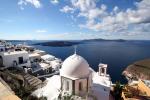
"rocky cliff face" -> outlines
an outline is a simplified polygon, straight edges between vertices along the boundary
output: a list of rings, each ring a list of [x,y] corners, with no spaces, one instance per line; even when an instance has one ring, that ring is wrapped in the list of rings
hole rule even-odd
[[[150,80],[150,59],[144,59],[146,60],[142,60],[135,62],[127,67],[123,72],[123,76],[124,75],[129,79],[134,79],[135,80],[141,78],[139,79]]]

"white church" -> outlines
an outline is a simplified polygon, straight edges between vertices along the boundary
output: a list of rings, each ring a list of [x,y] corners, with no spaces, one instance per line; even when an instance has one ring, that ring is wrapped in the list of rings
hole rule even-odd
[[[88,63],[84,58],[79,55],[75,53],[76,54],[74,54],[70,56],[63,62],[62,67],[60,70],[60,75],[55,75],[52,77],[47,79],[47,85],[42,88],[39,89],[34,92],[33,95],[35,95],[39,97],[43,96],[47,97],[48,100],[57,100],[58,98],[58,94],[59,96],[61,92],[62,95],[68,94],[69,95],[74,95],[85,98],[87,100],[94,100],[95,97],[96,99],[97,100],[109,100],[110,94],[110,90],[112,82],[111,83],[110,77],[107,73],[107,64],[99,64],[99,70],[100,71],[96,72],[90,67]],[[94,97],[93,99],[91,98]]]

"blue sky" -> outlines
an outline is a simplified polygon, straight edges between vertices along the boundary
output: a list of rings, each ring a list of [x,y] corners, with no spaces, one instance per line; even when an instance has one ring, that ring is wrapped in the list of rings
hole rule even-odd
[[[150,8],[150,4],[149,0],[0,0],[0,39],[7,39],[28,40],[32,39],[37,40],[66,40],[87,39],[94,38],[115,39],[139,39],[150,40],[150,16],[149,12]]]

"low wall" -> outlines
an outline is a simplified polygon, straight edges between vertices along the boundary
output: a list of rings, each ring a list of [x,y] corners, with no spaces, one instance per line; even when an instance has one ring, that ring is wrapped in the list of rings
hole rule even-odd
[[[144,84],[145,83],[140,80],[139,81],[138,85],[138,89],[144,93],[146,93],[147,96],[150,96],[150,88]]]

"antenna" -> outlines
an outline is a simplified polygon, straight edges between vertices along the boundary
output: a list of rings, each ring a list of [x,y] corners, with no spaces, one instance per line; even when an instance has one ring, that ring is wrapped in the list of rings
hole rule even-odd
[[[100,61],[99,65],[102,64],[102,58],[100,58]]]
[[[75,44],[74,49],[74,54],[78,53],[76,52],[77,48],[77,47]]]

